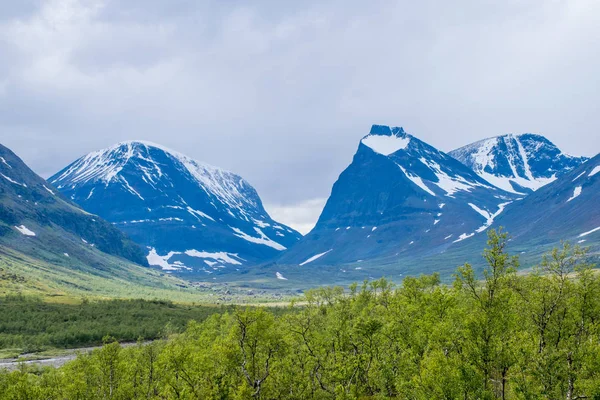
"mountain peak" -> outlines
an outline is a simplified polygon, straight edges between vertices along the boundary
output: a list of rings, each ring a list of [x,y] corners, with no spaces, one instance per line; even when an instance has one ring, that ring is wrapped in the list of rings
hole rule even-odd
[[[409,144],[411,140],[411,136],[406,133],[402,127],[392,127],[381,125],[373,125],[369,134],[364,137],[361,141],[362,144],[368,147],[375,152],[386,156],[390,156],[398,151],[406,148]]]
[[[214,273],[225,259],[231,265],[244,262],[259,262],[294,244],[301,237],[297,232],[271,219],[266,211],[256,190],[240,176],[196,161],[185,155],[160,145],[144,141],[125,141],[82,157],[49,179],[64,194],[90,212],[102,216],[130,235],[133,239],[149,248],[149,263],[167,269]]]
[[[511,192],[519,194],[530,193],[553,181],[562,174],[571,170],[588,159],[584,157],[575,157],[562,153],[558,147],[545,137],[539,134],[526,133],[522,134],[507,134],[481,140],[454,150],[448,153],[453,157],[472,169],[481,177],[498,187]]]
[[[403,127],[393,127],[386,125],[382,125],[374,124],[371,128],[369,135],[388,136],[405,136],[406,132],[404,131]]]

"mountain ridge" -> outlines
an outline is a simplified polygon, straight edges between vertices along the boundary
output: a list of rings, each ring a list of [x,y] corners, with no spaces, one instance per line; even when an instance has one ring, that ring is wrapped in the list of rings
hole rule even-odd
[[[239,175],[195,160],[181,153],[147,141],[125,141],[81,157],[49,179],[66,195],[86,209],[103,216],[140,243],[148,247],[148,260],[151,264],[172,272],[218,274],[225,268],[235,268],[264,261],[296,243],[301,235],[290,228],[273,220],[266,211],[256,190]]]
[[[373,125],[369,133],[360,140],[357,151],[350,166],[343,171],[333,187],[332,192],[314,229],[289,251],[284,253],[277,261],[284,264],[301,264],[315,256],[320,256],[307,264],[335,264],[409,252],[421,253],[441,252],[453,242],[465,240],[469,233],[478,229],[485,230],[508,202],[516,200],[517,196],[492,185],[457,160],[408,133],[402,128],[383,125]]]
[[[580,165],[588,159],[587,157],[576,157],[564,153],[547,138],[538,134],[524,133],[522,134],[507,134],[479,140],[451,151],[447,153],[472,169],[480,176],[496,186],[516,194],[528,194],[553,181],[562,174]]]

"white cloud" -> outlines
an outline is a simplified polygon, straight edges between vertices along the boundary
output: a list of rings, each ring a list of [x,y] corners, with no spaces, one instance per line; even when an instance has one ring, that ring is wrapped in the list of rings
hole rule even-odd
[[[321,213],[326,202],[326,199],[319,198],[321,199],[313,199],[290,205],[285,206],[279,205],[266,204],[265,207],[272,218],[291,227],[304,235],[308,233],[315,225]]]

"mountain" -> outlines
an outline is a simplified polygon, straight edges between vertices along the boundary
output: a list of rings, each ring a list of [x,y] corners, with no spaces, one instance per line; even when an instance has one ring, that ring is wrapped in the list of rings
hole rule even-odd
[[[510,192],[518,194],[528,194],[553,181],[563,174],[577,167],[588,159],[584,157],[575,157],[562,153],[559,148],[543,136],[528,133],[526,134],[514,135],[510,134],[482,140],[451,151],[447,153],[475,171],[479,176],[498,187]]]
[[[440,253],[451,245],[487,229],[508,204],[520,197],[495,187],[458,161],[406,132],[402,128],[374,125],[369,134],[362,139],[351,164],[340,176],[314,229],[293,248],[285,253],[278,259],[278,263],[306,265],[354,263],[381,257]]]
[[[82,264],[99,269],[105,268],[107,254],[122,258],[143,265],[148,265],[141,248],[108,222],[79,208],[61,195],[58,191],[28,168],[26,164],[9,149],[0,144],[0,245],[39,259],[64,265],[69,264],[80,269]]]
[[[510,234],[515,244],[526,244],[530,247],[541,245],[556,244],[563,240],[567,240],[585,245],[600,244],[600,154],[567,173],[562,175],[555,181],[541,188],[512,205],[493,224],[498,227],[503,226]]]
[[[139,243],[148,247],[148,262],[165,270],[192,273],[210,274],[235,269],[267,260],[296,244],[301,237],[299,233],[273,220],[265,210],[255,189],[240,176],[196,161],[184,155],[159,145],[141,141],[131,141],[118,144],[82,157],[49,179],[65,195],[89,212],[102,216]]]

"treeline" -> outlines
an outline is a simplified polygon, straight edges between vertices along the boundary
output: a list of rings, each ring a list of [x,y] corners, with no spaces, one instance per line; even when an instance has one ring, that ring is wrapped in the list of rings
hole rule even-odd
[[[401,287],[395,288],[384,280],[353,286],[346,292],[339,288],[324,288],[311,291],[296,311],[277,316],[265,309],[236,309],[231,312],[213,315],[203,322],[191,322],[184,333],[145,346],[123,349],[113,342],[89,356],[83,356],[59,369],[34,373],[26,370],[0,375],[0,392],[5,399],[376,399],[600,399],[600,279],[585,261],[585,252],[567,245],[549,254],[534,272],[524,275],[517,275],[518,260],[508,255],[505,249],[507,238],[504,233],[491,232],[485,256],[489,267],[478,277],[469,264],[459,268],[453,286],[441,285],[437,275],[405,279]]]
[[[0,297],[0,349],[15,349],[21,352],[34,352],[54,348],[72,348],[102,344],[102,338],[108,335],[120,341],[135,341],[139,338],[154,339],[162,337],[166,334],[182,332],[190,320],[202,321],[214,313],[222,313],[233,308],[222,306],[200,306],[176,304],[169,301],[124,300],[89,301],[84,299],[81,304],[70,304],[48,303],[36,298],[18,295]]]

